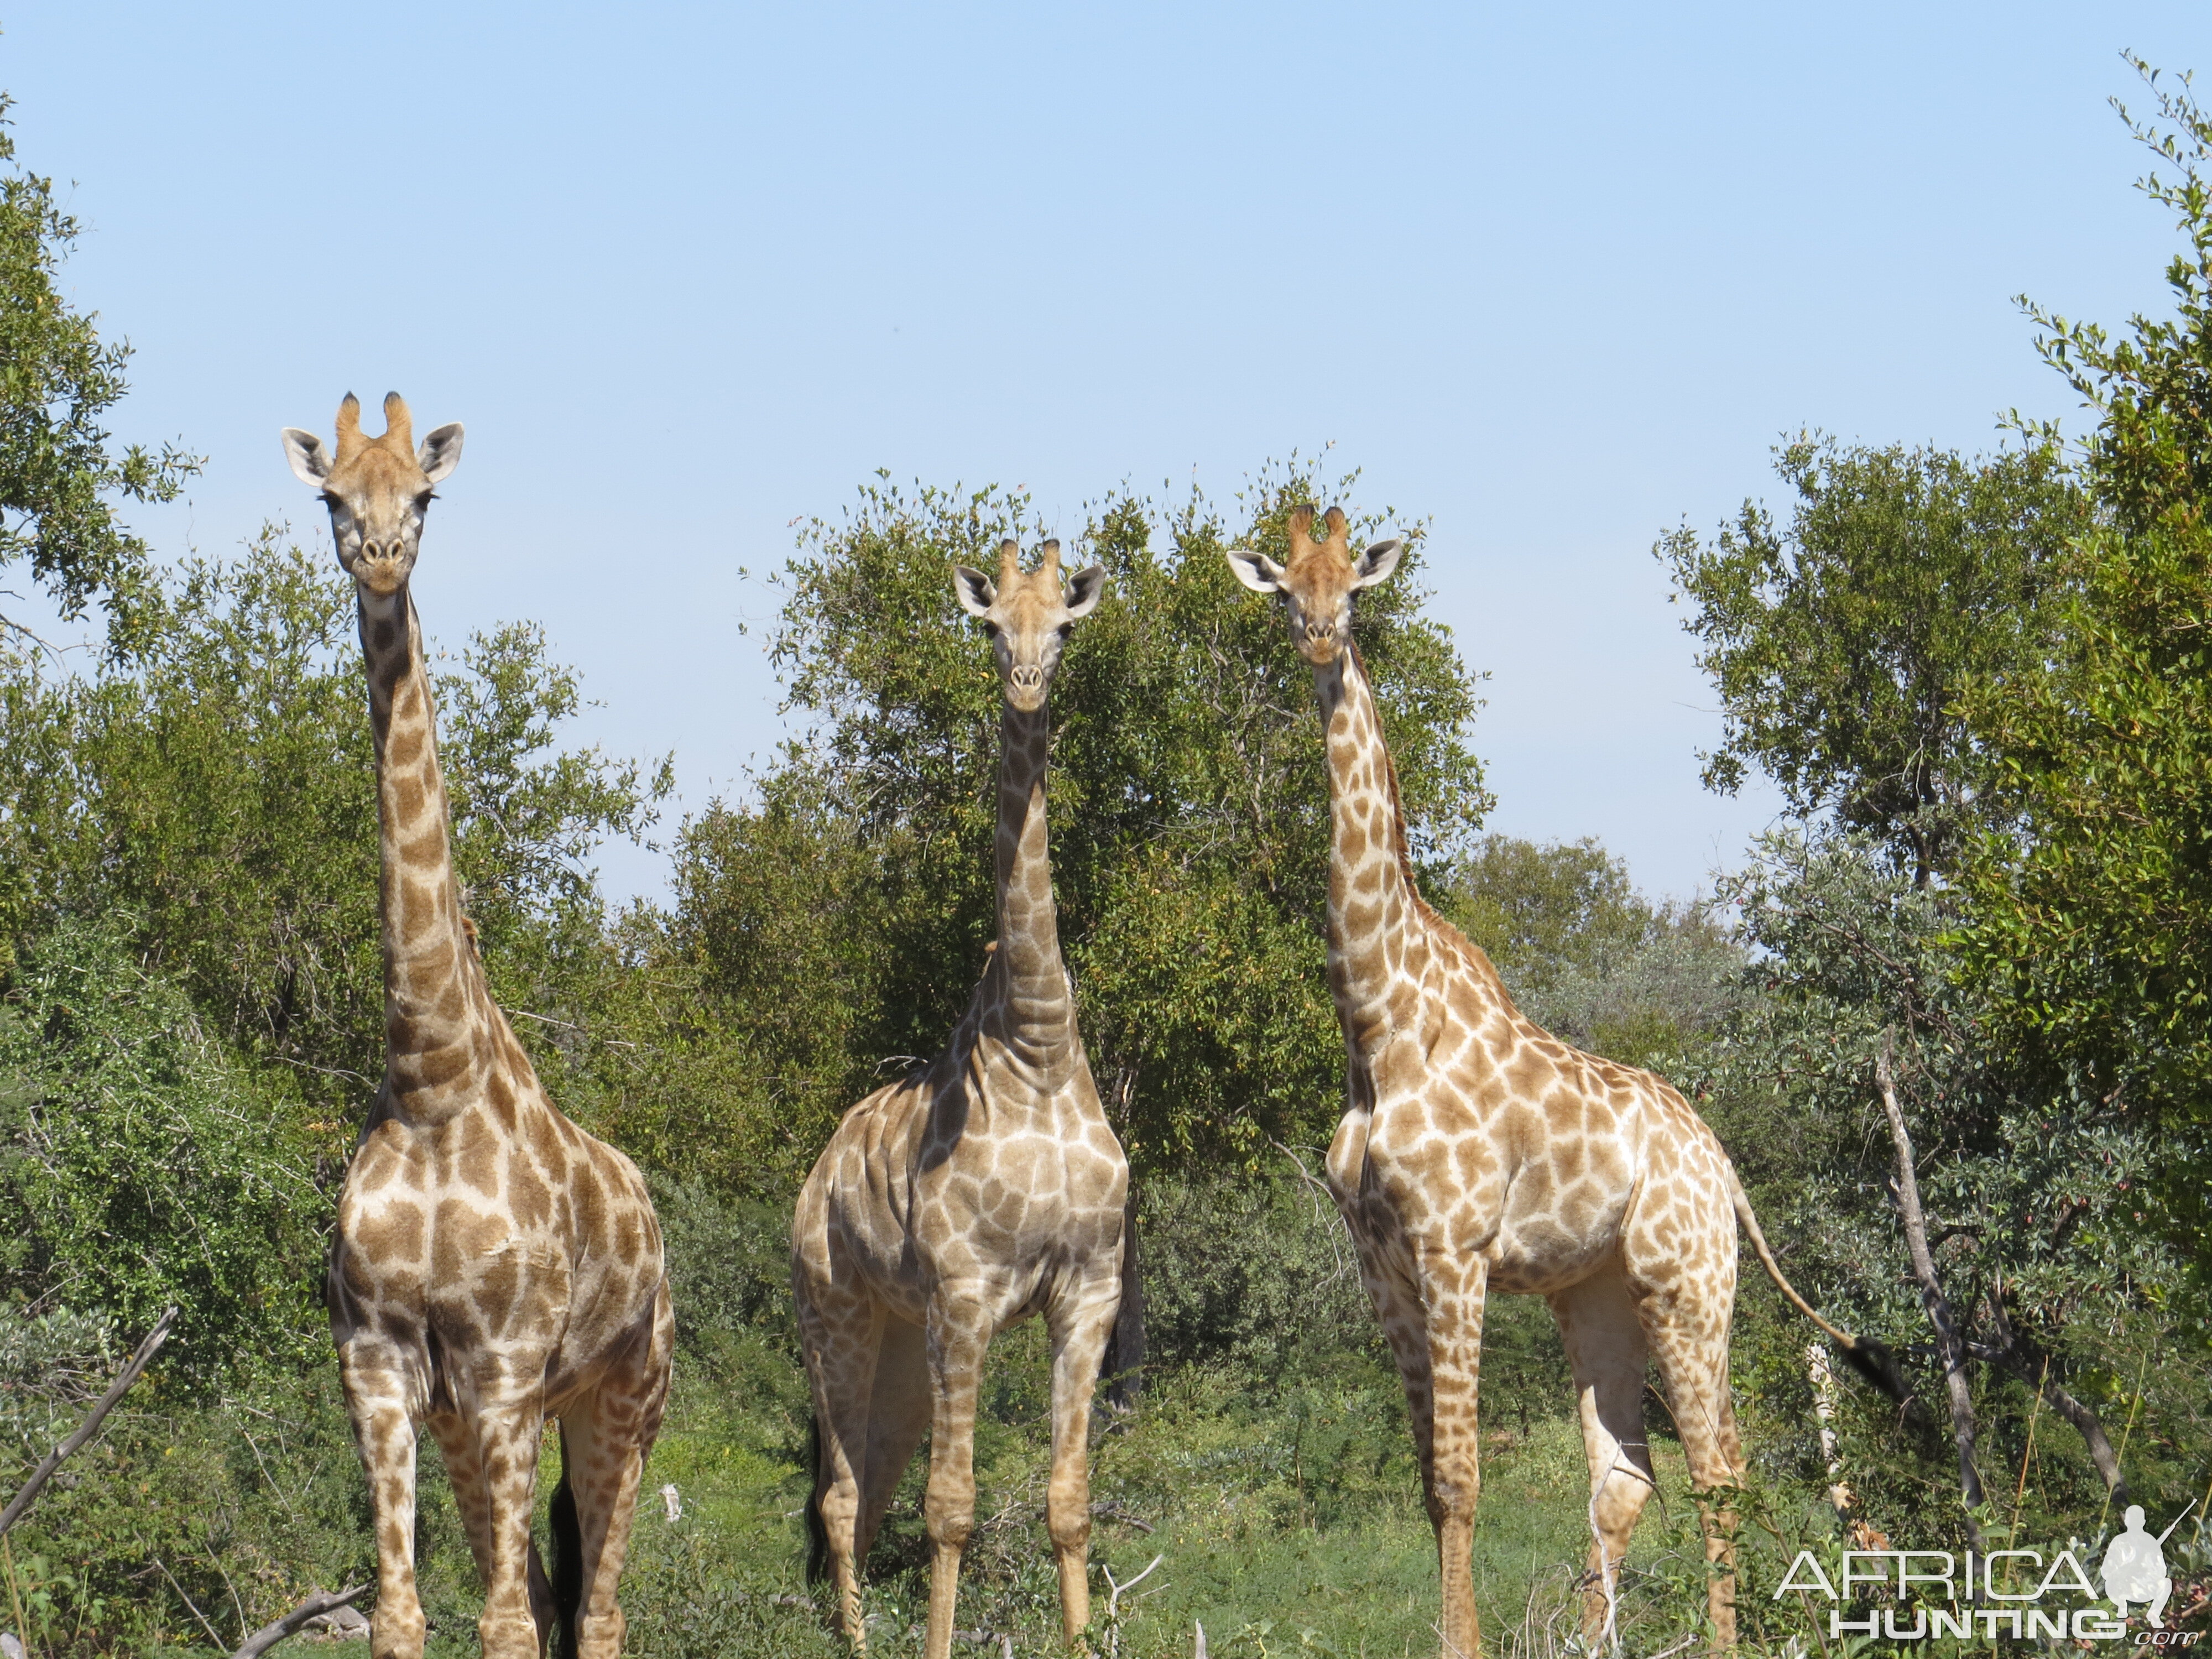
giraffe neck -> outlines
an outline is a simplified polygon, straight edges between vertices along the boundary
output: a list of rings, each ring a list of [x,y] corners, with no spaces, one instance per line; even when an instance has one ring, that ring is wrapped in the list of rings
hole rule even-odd
[[[1353,646],[1330,665],[1314,670],[1323,721],[1330,793],[1331,839],[1328,901],[1328,945],[1331,988],[1349,1042],[1364,1053],[1389,1025],[1393,990],[1412,971],[1414,939],[1425,937],[1433,915],[1415,890],[1395,773],[1364,666]]]
[[[459,1108],[471,1079],[483,985],[473,945],[466,937],[451,854],[447,796],[436,751],[434,708],[420,626],[406,587],[392,595],[361,594],[360,628],[366,659],[378,781],[381,942],[385,970],[387,1094],[393,1108],[408,1115],[435,1119]]]
[[[1069,1071],[1076,1042],[1073,1014],[1058,936],[1047,830],[1046,787],[1048,729],[1047,712],[1023,713],[1006,704],[1003,710],[995,854],[998,941],[992,969],[993,1001],[984,1027],[1049,1087]]]

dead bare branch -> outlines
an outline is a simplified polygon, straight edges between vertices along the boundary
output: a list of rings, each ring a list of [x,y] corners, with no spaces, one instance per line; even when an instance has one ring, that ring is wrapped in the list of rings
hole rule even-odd
[[[26,1510],[63,1462],[82,1448],[97,1431],[106,1416],[136,1382],[166,1341],[179,1310],[173,1306],[159,1318],[108,1390],[76,1430],[46,1455],[0,1516],[0,1535],[4,1535]]]
[[[271,1647],[298,1632],[314,1619],[349,1605],[369,1590],[372,1585],[365,1582],[337,1592],[316,1592],[277,1620],[256,1631],[234,1654],[231,1659],[254,1659]]]

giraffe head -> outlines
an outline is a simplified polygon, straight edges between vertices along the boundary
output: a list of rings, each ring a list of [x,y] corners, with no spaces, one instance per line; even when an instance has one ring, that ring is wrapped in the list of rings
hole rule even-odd
[[[1310,505],[1297,507],[1289,520],[1289,562],[1282,566],[1255,550],[1233,547],[1225,554],[1233,573],[1244,586],[1257,592],[1279,593],[1284,598],[1293,648],[1316,668],[1334,665],[1351,643],[1352,592],[1387,579],[1395,569],[1403,550],[1397,538],[1374,543],[1355,558],[1351,550],[1345,514],[1334,507],[1325,514],[1326,538],[1316,542],[1310,534],[1316,511]]]
[[[282,438],[293,470],[302,481],[318,489],[330,510],[337,557],[365,592],[388,597],[404,585],[416,557],[423,521],[434,486],[453,471],[461,453],[464,428],[456,422],[433,430],[417,449],[412,442],[410,413],[397,392],[387,394],[384,405],[386,430],[373,440],[361,432],[359,401],[349,392],[337,410],[336,458],[308,431],[285,428]]]
[[[1043,543],[1036,570],[1022,571],[1018,543],[1010,538],[1000,544],[1000,571],[996,583],[972,568],[955,565],[954,590],[961,608],[981,621],[990,636],[1007,702],[1018,712],[1032,713],[1042,708],[1048,685],[1074,622],[1096,608],[1104,592],[1105,572],[1095,563],[1073,574],[1063,595],[1057,539]]]

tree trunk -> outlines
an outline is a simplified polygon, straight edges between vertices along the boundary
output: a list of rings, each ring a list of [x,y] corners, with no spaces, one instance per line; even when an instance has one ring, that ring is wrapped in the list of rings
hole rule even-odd
[[[1892,1063],[1892,1035],[1886,1031],[1876,1064],[1876,1079],[1896,1152],[1898,1172],[1892,1188],[1903,1224],[1914,1273],[1936,1337],[1948,1396],[1964,1502],[1970,1511],[1984,1503],[1984,1493],[1975,1461],[1977,1431],[1966,1365],[1966,1345],[1934,1267],[1917,1181],[1913,1148],[1898,1099]],[[1978,1546],[1979,1528],[1972,1528]]]

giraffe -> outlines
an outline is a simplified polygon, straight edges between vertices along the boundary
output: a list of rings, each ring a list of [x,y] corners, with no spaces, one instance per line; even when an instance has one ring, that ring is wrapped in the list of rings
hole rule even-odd
[[[1402,552],[1395,538],[1352,554],[1343,512],[1331,507],[1317,541],[1310,505],[1291,514],[1287,563],[1243,547],[1226,555],[1243,586],[1283,596],[1293,648],[1312,670],[1324,726],[1332,822],[1327,924],[1330,982],[1347,1049],[1347,1108],[1327,1155],[1328,1177],[1403,1382],[1441,1566],[1443,1659],[1473,1659],[1480,1646],[1471,1572],[1472,1527],[1479,1486],[1476,1405],[1486,1293],[1542,1294],[1559,1323],[1574,1378],[1590,1477],[1591,1547],[1582,1613],[1586,1643],[1612,1639],[1614,1573],[1654,1480],[1641,1414],[1646,1366],[1655,1358],[1697,1489],[1707,1493],[1738,1485],[1743,1466],[1728,1386],[1727,1344],[1735,1284],[1738,1221],[1782,1292],[1871,1376],[1886,1370],[1885,1352],[1825,1322],[1784,1279],[1724,1150],[1680,1094],[1655,1075],[1573,1050],[1519,1014],[1487,957],[1423,901],[1415,887],[1394,767],[1352,629],[1352,594],[1389,578]],[[1733,1518],[1723,1504],[1700,1504],[1711,1577],[1707,1607],[1717,1649],[1734,1644]]]
[[[557,1636],[562,1659],[616,1659],[624,1632],[616,1595],[644,1457],[657,1434],[670,1378],[672,1322],[659,1231],[643,1181],[629,1158],[577,1128],[551,1104],[488,988],[451,864],[447,810],[421,628],[409,586],[428,501],[460,458],[462,427],[441,426],[415,448],[408,409],[396,392],[385,399],[386,433],[367,438],[350,392],[337,410],[336,455],[297,428],[282,434],[294,471],[328,503],[339,563],[356,580],[375,751],[387,1060],[343,1187],[326,1289],[345,1396],[371,1493],[379,1559],[372,1659],[421,1659],[426,1628],[414,1576],[416,1446],[424,1423],[441,1445],[487,1601],[478,1629],[486,1659],[536,1659]],[[542,1427],[560,1419],[563,1472],[552,1502],[556,1568],[549,1582],[530,1532]]]
[[[1105,573],[1096,564],[1074,574],[1063,597],[1057,541],[1043,543],[1039,568],[1024,573],[1017,542],[1002,543],[999,580],[956,566],[955,597],[991,638],[1004,693],[995,854],[998,933],[974,995],[945,1048],[928,1064],[848,1110],[805,1184],[793,1216],[793,1284],[819,1430],[810,1571],[833,1566],[843,1632],[865,1651],[858,1574],[893,1492],[926,1428],[933,1436],[924,1516],[933,1553],[925,1659],[947,1659],[963,1549],[973,1528],[973,1425],[985,1350],[996,1333],[1038,1312],[1047,1319],[1053,1357],[1052,1464],[1047,1508],[1067,1641],[1078,1644],[1089,1621],[1087,1437],[1092,1394],[1120,1300],[1127,1164],[1103,1113],[1077,1029],[1070,981],[1060,952],[1046,830],[1047,691],[1067,635],[1102,599]]]

